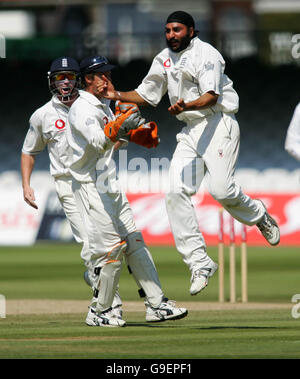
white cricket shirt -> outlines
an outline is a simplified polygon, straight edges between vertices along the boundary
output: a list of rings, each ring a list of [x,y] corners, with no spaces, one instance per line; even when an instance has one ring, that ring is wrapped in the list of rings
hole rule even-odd
[[[72,154],[70,158],[70,172],[75,179],[80,182],[95,182],[97,178],[97,170],[96,165],[100,158],[104,160],[108,166],[113,153],[113,142],[105,136],[103,129],[106,124],[116,118],[109,106],[110,101],[105,99],[99,100],[93,95],[85,91],[79,91],[80,95],[76,101],[72,105],[69,112],[67,126],[67,140],[72,150]],[[105,168],[102,163],[102,168],[105,172]]]
[[[70,175],[68,165],[69,148],[66,139],[66,123],[69,110],[69,107],[60,102],[56,96],[53,96],[52,99],[43,106],[37,109],[30,118],[29,122],[30,126],[26,135],[23,145],[22,152],[26,154],[33,155],[39,154],[47,145],[50,161],[50,172],[52,176],[57,177],[63,175]]]
[[[221,54],[211,45],[202,41],[197,37],[192,39],[188,47],[179,53],[174,53],[171,49],[166,48],[159,53],[154,59],[148,73],[136,90],[141,97],[153,106],[157,106],[164,94],[168,92],[171,105],[181,98],[186,102],[195,100],[208,91],[213,91],[219,95],[217,104],[209,108],[201,110],[183,112],[175,117],[187,123],[196,119],[201,118],[213,113],[220,111],[228,113],[237,113],[239,105],[239,98],[233,87],[232,81],[224,74],[225,62]]]
[[[285,142],[285,150],[292,156],[299,161],[300,161],[300,104],[299,102],[294,111],[293,116],[289,125]]]

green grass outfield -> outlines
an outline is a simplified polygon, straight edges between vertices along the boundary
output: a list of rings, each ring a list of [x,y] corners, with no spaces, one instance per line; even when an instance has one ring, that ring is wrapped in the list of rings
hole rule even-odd
[[[6,318],[0,318],[0,358],[82,358],[139,359],[184,359],[219,358],[300,358],[300,318],[293,318],[291,312],[294,305],[291,301],[293,295],[300,294],[300,249],[289,247],[248,247],[248,278],[249,304],[238,304],[234,307],[229,304],[219,305],[217,301],[218,295],[218,279],[216,274],[211,280],[208,287],[200,294],[193,297],[189,296],[190,274],[174,247],[151,247],[162,285],[166,295],[189,309],[189,316],[181,320],[152,324],[146,323],[143,303],[138,297],[135,282],[124,266],[120,282],[120,293],[123,299],[127,328],[96,328],[85,326],[84,321],[91,292],[82,279],[84,268],[79,256],[79,244],[54,244],[43,243],[30,247],[0,247],[0,293],[6,297]],[[237,247],[237,279],[238,299],[240,296],[239,249]],[[217,261],[217,247],[208,247],[208,254]],[[226,297],[229,293],[228,288],[229,278],[226,274]],[[228,254],[226,268],[228,274]],[[71,304],[70,310],[66,308]]]

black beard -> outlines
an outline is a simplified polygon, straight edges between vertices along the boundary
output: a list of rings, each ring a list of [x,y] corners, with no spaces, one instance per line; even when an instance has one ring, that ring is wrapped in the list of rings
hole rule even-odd
[[[166,38],[166,43],[169,49],[170,48],[173,52],[177,53],[187,48],[192,38],[189,37],[189,35],[186,35],[186,36],[182,38],[180,43],[178,47],[179,48],[174,49],[170,43],[173,40],[167,40]]]

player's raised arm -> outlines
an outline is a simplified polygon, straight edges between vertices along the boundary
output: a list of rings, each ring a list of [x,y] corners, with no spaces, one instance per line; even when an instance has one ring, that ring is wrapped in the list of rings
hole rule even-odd
[[[34,167],[35,161],[35,157],[36,156],[23,153],[21,155],[21,173],[22,179],[23,195],[25,202],[35,209],[39,208],[35,202],[36,198],[35,200],[34,190],[31,188],[30,183],[30,178]]]
[[[123,102],[127,102],[134,103],[138,105],[150,105],[135,91],[121,92],[116,90],[113,88],[108,88],[107,93],[102,97],[113,100],[119,100]]]

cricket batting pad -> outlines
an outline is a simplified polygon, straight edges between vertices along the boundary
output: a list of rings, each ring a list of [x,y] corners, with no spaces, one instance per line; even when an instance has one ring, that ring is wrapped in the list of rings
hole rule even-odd
[[[126,249],[127,245],[125,241],[123,241],[113,248],[107,255],[107,261],[101,269],[99,278],[98,289],[99,291],[97,300],[96,311],[100,313],[112,307],[112,304],[117,290],[121,272],[122,266],[123,255]]]
[[[112,307],[114,308],[118,306],[122,306],[122,300],[118,291],[119,286],[117,286],[117,290],[116,290],[114,298],[112,303]]]
[[[146,295],[147,299],[151,306],[158,307],[164,297],[156,268],[151,255],[146,246],[143,239],[141,232],[137,231],[132,233],[128,235],[126,239],[127,245],[127,250],[125,253],[127,263],[130,268],[131,272],[135,279],[137,283],[144,291]]]

